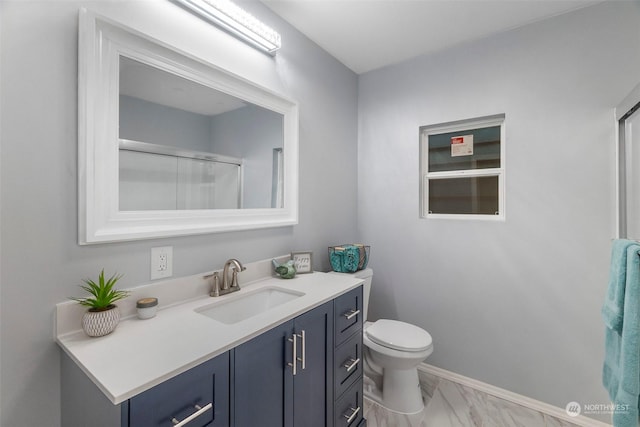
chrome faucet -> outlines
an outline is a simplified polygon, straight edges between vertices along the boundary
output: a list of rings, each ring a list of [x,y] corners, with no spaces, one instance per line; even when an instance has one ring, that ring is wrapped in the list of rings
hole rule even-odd
[[[237,276],[239,272],[246,270],[246,268],[236,259],[230,259],[225,262],[222,274],[222,280],[217,270],[211,274],[204,276],[205,279],[213,278],[213,283],[210,295],[212,297],[216,297],[240,290]],[[229,270],[230,266],[232,270],[232,275],[231,282],[229,282]]]
[[[220,291],[220,295],[240,290],[237,276],[238,272],[244,271],[245,267],[236,259],[228,259],[224,265],[223,272],[222,282]],[[230,284],[229,282],[229,270],[230,266],[232,269],[232,276]]]

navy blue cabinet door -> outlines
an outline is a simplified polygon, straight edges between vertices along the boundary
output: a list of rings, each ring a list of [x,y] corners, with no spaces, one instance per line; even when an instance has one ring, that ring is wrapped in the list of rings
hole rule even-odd
[[[184,373],[162,383],[149,390],[130,399],[128,403],[130,427],[151,427],[170,426],[191,416],[195,417],[188,426],[199,427],[227,427],[229,423],[229,401],[228,397],[229,379],[229,353],[226,353],[195,367]]]
[[[234,427],[327,427],[332,425],[333,379],[332,373],[333,359],[333,302],[329,302],[258,336],[250,341],[235,348],[233,368],[235,374],[233,389]],[[293,347],[295,341],[295,376],[293,370]]]
[[[299,347],[298,351],[300,359],[294,379],[293,399],[294,411],[294,426],[315,427],[326,427],[331,425],[333,402],[333,379],[331,374],[333,365],[333,302],[329,302],[306,313],[295,319],[294,328],[299,340]]]
[[[292,406],[293,377],[291,373],[291,368],[287,364],[292,362],[293,343],[289,341],[293,332],[293,321],[289,321],[264,333],[234,349],[234,370],[235,374],[233,390],[234,427],[293,427]]]

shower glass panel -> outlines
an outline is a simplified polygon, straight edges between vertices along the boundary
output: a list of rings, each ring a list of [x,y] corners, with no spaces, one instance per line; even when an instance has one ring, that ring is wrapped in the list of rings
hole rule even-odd
[[[214,208],[215,180],[215,164],[209,161],[196,159],[177,158],[177,209],[210,209]]]
[[[616,194],[617,210],[617,238],[640,239],[640,82],[630,92],[615,109],[615,117],[618,125],[617,156],[617,190]]]
[[[640,240],[640,112],[637,111],[624,120],[624,134],[626,181],[626,237],[630,239]]]
[[[119,210],[124,211],[149,210],[171,210],[176,209],[177,200],[176,193],[177,157],[132,151],[119,150],[120,169],[119,190]]]
[[[202,159],[121,149],[119,153],[120,163],[119,207],[120,211],[218,209],[234,209],[241,208],[241,165]]]
[[[214,194],[214,205],[215,209],[232,209],[243,208],[241,201],[242,198],[240,180],[240,168],[238,165],[226,163],[215,163],[214,179],[216,184],[216,188]]]

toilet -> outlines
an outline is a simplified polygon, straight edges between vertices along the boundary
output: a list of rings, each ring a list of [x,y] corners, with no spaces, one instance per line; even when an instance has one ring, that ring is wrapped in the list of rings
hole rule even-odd
[[[422,411],[424,407],[418,377],[417,366],[427,358],[433,351],[432,338],[428,332],[414,325],[396,320],[382,319],[373,322],[367,321],[368,305],[373,273],[372,269],[368,268],[354,273],[333,273],[337,274],[348,274],[353,277],[364,280],[363,289],[363,313],[365,321],[363,331],[365,384],[364,389],[364,395],[389,410],[400,413],[409,414]]]

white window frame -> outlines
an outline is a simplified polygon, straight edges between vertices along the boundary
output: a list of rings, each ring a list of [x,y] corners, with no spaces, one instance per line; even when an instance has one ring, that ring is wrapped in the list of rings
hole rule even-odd
[[[496,115],[420,127],[420,217],[428,219],[453,219],[476,220],[505,221],[505,114]],[[429,150],[428,143],[430,135],[484,128],[500,126],[500,168],[466,169],[451,171],[430,172],[428,168],[429,162]],[[498,176],[498,213],[494,215],[482,214],[456,214],[430,213],[429,208],[429,181],[435,179],[484,177],[487,176]]]

